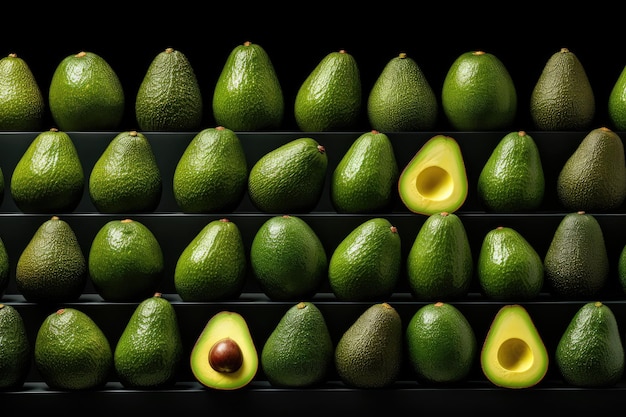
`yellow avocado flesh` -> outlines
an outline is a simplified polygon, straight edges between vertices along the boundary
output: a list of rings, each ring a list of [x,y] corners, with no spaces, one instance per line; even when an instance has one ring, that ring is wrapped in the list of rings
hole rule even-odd
[[[258,369],[258,355],[245,319],[237,312],[223,311],[213,316],[206,325],[193,347],[190,358],[192,372],[198,381],[209,388],[224,390],[232,390],[241,388],[249,383],[254,377]],[[227,337],[232,339],[239,345],[243,354],[243,362],[240,368],[234,372],[219,372],[212,368],[209,362],[209,356],[212,346]]]
[[[521,305],[505,305],[497,314],[490,328],[481,352],[481,366],[484,374],[495,385],[508,388],[525,388],[533,386],[542,380],[547,371],[549,361],[547,351],[544,344],[527,311]]]
[[[428,215],[444,212],[453,212],[462,206],[467,196],[468,182],[464,162],[460,148],[455,139],[442,135],[438,135],[426,142],[401,173],[398,184],[399,195],[407,208],[413,212]]]

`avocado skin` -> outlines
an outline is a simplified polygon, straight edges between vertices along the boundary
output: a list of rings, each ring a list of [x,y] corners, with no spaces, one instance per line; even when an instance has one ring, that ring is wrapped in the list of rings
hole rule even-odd
[[[34,75],[27,62],[14,52],[0,59],[0,90],[2,94],[0,98],[0,130],[13,131],[39,131],[43,124],[46,110],[46,106],[42,92]]]
[[[32,356],[32,348],[27,331],[25,323],[21,314],[16,308],[11,305],[0,303],[0,333],[2,336],[0,339],[0,390],[11,390],[21,388],[26,380],[31,369]]]

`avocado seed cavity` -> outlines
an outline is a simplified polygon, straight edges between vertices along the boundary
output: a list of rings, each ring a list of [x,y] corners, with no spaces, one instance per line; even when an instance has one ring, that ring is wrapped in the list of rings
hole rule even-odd
[[[218,372],[225,373],[231,373],[239,370],[243,362],[243,354],[241,348],[233,339],[226,337],[216,342],[209,351],[209,363],[212,368]]]
[[[416,187],[419,194],[431,200],[438,201],[444,200],[452,194],[454,186],[454,183],[449,172],[438,166],[432,166],[423,170],[416,179]]]

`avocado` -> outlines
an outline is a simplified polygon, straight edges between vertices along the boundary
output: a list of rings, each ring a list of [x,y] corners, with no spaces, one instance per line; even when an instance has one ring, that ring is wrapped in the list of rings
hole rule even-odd
[[[526,308],[519,304],[505,304],[497,312],[490,326],[480,353],[480,362],[482,371],[489,381],[496,386],[511,389],[521,389],[534,387],[544,379],[549,366],[549,355],[541,336]]]
[[[607,211],[618,208],[623,202],[626,197],[626,164],[622,139],[617,133],[605,127],[590,130],[562,167],[557,178],[557,194],[560,202],[567,210],[601,211]]]
[[[11,305],[0,303],[0,346],[0,391],[18,389],[22,387],[28,376],[31,369],[32,353],[32,348],[27,331],[26,324],[19,310]]]
[[[428,301],[449,300],[465,296],[470,288],[474,273],[474,260],[467,233],[461,219],[454,213],[442,212],[429,215],[422,224],[412,244],[406,259],[406,273],[410,291],[415,298],[422,301]]]
[[[156,55],[150,64],[139,87],[135,101],[135,115],[139,128],[144,131],[194,131],[200,128],[203,116],[203,102],[202,93],[194,70],[186,55],[179,50],[169,47]]]
[[[12,265],[4,240],[0,237],[0,299],[3,297],[9,285],[11,278],[11,273]]]
[[[289,215],[277,215],[269,218],[257,229],[251,244],[249,258],[253,276],[263,292],[272,300],[285,301],[301,300],[313,296],[327,277],[328,267],[328,260],[324,246],[313,228],[303,219],[297,216]]]
[[[511,227],[499,226],[488,231],[483,240],[478,256],[476,273],[482,292],[487,298],[499,300],[529,300],[538,297],[543,288],[544,280],[544,271],[543,260],[534,248],[519,231]]]
[[[277,129],[281,127],[284,115],[284,98],[281,85],[278,76],[268,53],[261,45],[247,41],[242,44],[235,46],[228,56],[216,83],[213,94],[212,103],[213,116],[217,125],[221,125],[234,131],[253,131]]]
[[[154,211],[159,204],[162,194],[163,182],[161,172],[149,140],[143,133],[132,130],[118,133],[112,139],[96,161],[90,174],[88,184],[91,201],[98,211],[102,213],[130,213]]]
[[[486,131],[505,130],[511,126],[517,115],[518,99],[515,85],[507,68],[501,60],[493,54],[481,50],[464,52],[456,58],[448,70],[442,84],[441,103],[443,112],[452,128],[458,131]]]
[[[328,167],[328,158],[325,147],[312,138],[304,137],[291,140],[268,152],[255,162],[249,173],[247,186],[249,197],[256,208],[263,212],[279,214],[288,213],[301,213],[311,211],[318,202],[324,189]]]
[[[552,294],[557,297],[571,299],[582,299],[596,296],[604,289],[609,279],[610,263],[602,229],[596,218],[591,214],[581,211],[565,214],[554,233],[544,258],[544,267],[545,279]]]
[[[71,391],[100,389],[105,385],[113,372],[113,351],[106,336],[98,324],[86,313],[78,309],[66,307],[59,309],[45,317],[37,332],[34,348],[34,363],[39,374],[49,388],[58,390]]]
[[[417,62],[405,52],[401,52],[399,55],[389,60],[377,78],[370,91],[367,103],[367,112],[369,123],[373,129],[386,132],[419,131],[428,131],[433,129],[439,115],[438,100],[428,80]]]
[[[263,372],[271,385],[278,387],[299,388],[316,386],[324,382],[333,367],[334,345],[323,314],[313,302],[301,301],[291,307],[286,311],[267,338],[263,346],[260,358]]]
[[[125,109],[125,93],[121,82],[116,72],[102,56],[90,51],[80,51],[79,53],[67,56],[58,64],[53,73],[49,88],[48,102],[51,116],[59,129],[65,131],[103,131],[116,130],[121,124]]]
[[[390,387],[397,380],[403,361],[404,340],[402,319],[397,310],[387,302],[369,305],[343,333],[336,345],[334,355],[335,368],[341,381],[348,387],[366,389]]]
[[[329,53],[321,59],[316,66],[308,75],[299,87],[296,96],[294,106],[294,114],[297,126],[302,132],[321,132],[341,130],[347,130],[355,127],[360,118],[363,107],[362,98],[362,84],[359,66],[354,56],[343,49],[341,50]]]
[[[623,245],[621,251],[619,252],[617,268],[618,282],[619,287],[626,295],[626,245]]]
[[[529,109],[532,121],[537,130],[552,131],[575,131],[588,129],[594,119],[596,110],[595,95],[584,67],[576,54],[567,48],[562,48],[550,56],[544,67],[531,92]]]
[[[619,74],[610,91],[607,108],[609,119],[611,122],[614,129],[618,131],[626,131],[626,66],[624,66]]]
[[[237,298],[241,293],[246,282],[247,274],[247,251],[239,227],[227,218],[222,218],[218,220],[213,220],[204,226],[182,251],[176,263],[174,275],[174,282],[176,291],[183,301],[212,301]]]
[[[175,200],[182,211],[186,213],[206,213],[231,210],[241,201],[246,191],[248,176],[248,166],[245,153],[240,140],[236,133],[229,129],[222,126],[218,126],[214,128],[206,128],[199,132],[191,139],[177,163],[173,176],[172,186]]]
[[[88,271],[90,279],[97,293],[106,301],[120,302],[139,301],[155,293],[161,283],[164,267],[164,255],[159,242],[150,229],[142,223],[136,220],[126,218],[110,220],[101,227],[93,238],[89,251],[88,262]]]
[[[19,256],[16,266],[15,275],[16,286],[18,291],[27,301],[41,303],[73,302],[79,298],[87,283],[87,263],[75,233],[69,223],[57,216],[53,216],[41,224],[34,233],[28,243]]]
[[[489,212],[526,212],[538,209],[542,204],[545,192],[545,177],[540,152],[534,140],[526,131],[514,131],[506,134],[498,143],[483,166],[477,181],[477,194],[481,203]]]
[[[364,133],[355,139],[336,166],[331,176],[330,189],[331,202],[338,213],[370,213],[388,210],[395,201],[399,169],[392,142],[387,135],[376,130]]]
[[[68,134],[55,128],[36,135],[18,161],[13,171],[10,181],[10,192],[16,205],[21,211],[29,213],[57,213],[73,211],[79,204],[84,192],[85,184],[85,177],[83,168],[79,155],[72,139]]]
[[[9,131],[39,131],[43,124],[46,108],[42,92],[36,79],[27,62],[15,53],[11,53],[0,59],[0,130]]]
[[[417,377],[418,382],[436,384],[445,384],[458,382],[466,379],[473,368],[478,357],[478,342],[472,326],[461,311],[451,303],[439,302],[422,305],[412,316],[406,328],[405,337],[408,360]]]
[[[579,387],[605,387],[612,386],[621,381],[625,365],[622,338],[615,315],[609,306],[600,301],[586,302],[577,310],[558,341],[554,355],[556,364],[563,379],[568,384]]]
[[[190,357],[190,364],[193,375],[201,384],[209,388],[219,390],[235,390],[245,387],[253,380],[258,370],[259,360],[255,344],[246,320],[239,312],[221,310],[214,314],[206,324],[193,346]]]
[[[332,292],[338,299],[348,301],[382,301],[391,296],[394,291],[399,280],[402,264],[401,238],[396,227],[391,224],[386,218],[374,217],[363,222],[353,229],[337,246],[333,252],[328,265],[328,278]]]
[[[442,212],[453,213],[461,207],[467,198],[468,188],[468,179],[461,149],[457,141],[449,136],[438,134],[429,139],[416,153],[400,173],[398,184],[399,196],[404,205],[411,211],[420,214],[429,215]]]
[[[139,303],[128,320],[115,346],[113,354],[113,364],[115,372],[123,386],[127,388],[159,388],[174,384],[182,362],[184,350],[176,312],[171,302],[164,297],[158,292]]]

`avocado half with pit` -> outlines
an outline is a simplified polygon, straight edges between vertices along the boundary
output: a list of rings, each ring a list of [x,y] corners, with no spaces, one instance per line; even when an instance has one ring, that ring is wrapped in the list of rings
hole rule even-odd
[[[459,144],[454,138],[444,135],[435,135],[424,144],[401,172],[398,183],[399,195],[404,205],[411,211],[419,214],[430,215],[442,212],[454,212],[460,208],[466,200],[468,191],[468,180],[464,160]]]
[[[254,377],[258,369],[258,354],[246,321],[239,313],[228,311],[219,311],[208,321],[193,347],[190,357],[191,370],[197,380],[206,387],[221,390],[234,390],[246,386]]]

